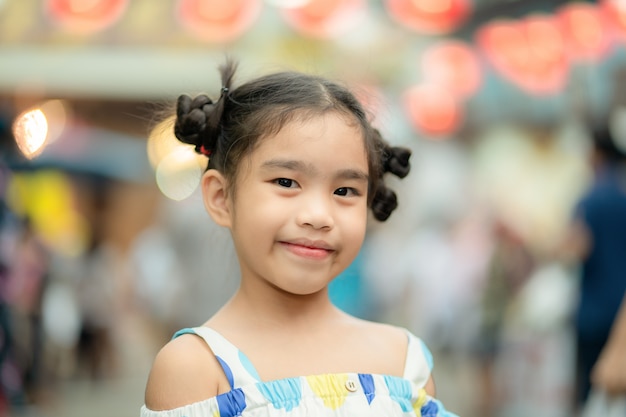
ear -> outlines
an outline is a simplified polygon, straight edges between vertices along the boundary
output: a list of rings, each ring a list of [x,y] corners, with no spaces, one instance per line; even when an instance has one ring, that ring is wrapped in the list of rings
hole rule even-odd
[[[201,184],[204,204],[206,210],[214,221],[219,225],[230,228],[231,226],[231,208],[229,202],[227,191],[227,182],[225,178],[220,172],[215,169],[209,169],[203,175]]]

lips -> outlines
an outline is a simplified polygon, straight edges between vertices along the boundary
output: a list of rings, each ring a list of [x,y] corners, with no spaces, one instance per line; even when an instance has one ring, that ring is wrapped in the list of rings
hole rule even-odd
[[[300,257],[316,260],[321,260],[326,258],[335,251],[329,244],[323,241],[299,240],[294,241],[282,241],[279,243],[290,252]]]

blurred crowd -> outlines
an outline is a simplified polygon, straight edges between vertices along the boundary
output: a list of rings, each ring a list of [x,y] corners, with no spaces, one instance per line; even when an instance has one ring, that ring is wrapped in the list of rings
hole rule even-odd
[[[243,61],[242,73],[285,68],[332,74],[356,87],[388,139],[413,150],[411,175],[393,186],[402,202],[383,228],[372,220],[364,246],[355,262],[331,284],[331,298],[340,307],[357,316],[404,326],[420,336],[433,351],[438,397],[461,417],[577,417],[598,388],[626,393],[626,309],[623,302],[626,289],[626,70],[626,9],[620,0],[591,2],[467,0],[304,1],[296,0],[198,1],[104,0],[84,2],[57,0],[0,0],[0,417],[138,416],[148,371],[157,351],[177,329],[201,324],[235,292],[238,267],[227,232],[213,224],[204,210],[197,186],[202,169],[189,149],[176,149],[166,141],[172,126],[160,125],[149,133],[164,101],[190,91],[218,92],[215,67],[227,49]],[[47,118],[49,130],[35,143],[40,117]]]
[[[572,416],[582,405],[580,372],[589,374],[605,342],[624,293],[624,202],[625,166],[618,147],[611,146],[611,157],[607,159],[602,135],[584,127],[551,131],[548,140],[544,129],[522,138],[538,148],[522,150],[515,142],[523,129],[511,127],[497,132],[498,144],[490,142],[490,134],[471,149],[450,143],[432,142],[415,149],[415,171],[398,190],[406,202],[385,229],[372,222],[364,248],[354,264],[331,285],[331,296],[340,307],[361,317],[407,326],[421,336],[433,350],[438,367],[435,371],[441,397],[463,416]],[[37,411],[41,416],[61,407],[60,387],[75,381],[109,385],[130,377],[143,384],[153,356],[176,329],[202,323],[236,288],[237,265],[226,232],[211,223],[196,192],[182,201],[167,200],[152,182],[134,182],[60,169],[13,170],[5,166],[2,171],[2,210],[0,234],[0,388],[0,416]],[[518,151],[506,161],[483,159],[504,157],[492,149],[509,140],[506,152]],[[615,273],[602,269],[607,257]],[[140,390],[134,404],[141,405]]]

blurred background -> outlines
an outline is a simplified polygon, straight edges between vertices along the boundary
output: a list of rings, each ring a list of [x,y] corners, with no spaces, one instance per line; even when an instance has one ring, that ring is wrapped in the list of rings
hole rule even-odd
[[[594,181],[592,127],[607,127],[615,149],[626,151],[626,3],[622,1],[501,0],[0,0],[0,416],[138,416],[151,359],[176,329],[202,324],[237,287],[237,266],[227,232],[214,226],[204,211],[197,186],[206,161],[176,142],[164,115],[180,93],[219,95],[218,66],[228,54],[240,61],[239,82],[274,70],[295,69],[340,79],[350,84],[374,115],[375,123],[390,142],[413,149],[412,173],[401,182],[391,179],[401,205],[386,224],[371,223],[365,246],[354,264],[332,284],[331,294],[337,305],[358,316],[404,326],[421,336],[434,353],[439,398],[460,416],[574,416],[575,346],[574,318],[580,291],[580,258],[564,250],[576,205]]]

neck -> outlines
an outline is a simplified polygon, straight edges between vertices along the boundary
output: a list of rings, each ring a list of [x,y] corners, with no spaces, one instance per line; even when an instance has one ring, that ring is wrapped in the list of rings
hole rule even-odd
[[[225,308],[228,312],[244,319],[246,323],[257,328],[274,328],[278,325],[283,329],[314,328],[329,319],[336,318],[339,311],[330,301],[327,288],[313,294],[301,295],[288,293],[272,287],[260,288],[252,288],[243,283]]]

